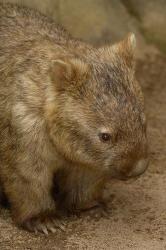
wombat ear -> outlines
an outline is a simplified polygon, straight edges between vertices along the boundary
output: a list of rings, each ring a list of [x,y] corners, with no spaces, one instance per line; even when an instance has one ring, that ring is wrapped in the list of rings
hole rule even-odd
[[[125,61],[128,66],[131,67],[133,66],[135,52],[136,44],[136,38],[134,34],[133,33],[129,33],[127,37],[117,45],[117,49],[119,53]]]
[[[134,34],[135,33],[129,33],[125,39],[121,41],[120,42],[108,47],[102,49],[103,53],[107,59],[110,58],[110,59],[116,57],[116,56],[118,57],[120,56],[125,62],[128,67],[133,67],[134,63],[134,57],[136,45],[136,38]]]
[[[78,59],[74,58],[75,59],[71,59],[65,60],[67,59],[62,59],[54,60],[51,69],[51,78],[52,80],[59,89],[64,89],[67,87],[75,85],[79,85],[85,81],[88,76],[90,70],[90,66],[82,61]]]

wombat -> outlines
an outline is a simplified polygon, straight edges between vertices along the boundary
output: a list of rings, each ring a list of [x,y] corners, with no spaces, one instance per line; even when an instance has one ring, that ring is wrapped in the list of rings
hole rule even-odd
[[[141,89],[134,76],[134,60],[135,38],[134,34],[130,34],[122,41],[113,45],[97,48],[71,37],[62,29],[56,26],[52,20],[33,10],[8,4],[0,4],[0,180],[11,207],[13,219],[18,225],[31,231],[54,232],[59,223],[56,213],[59,203],[69,211],[90,208],[103,199],[105,186],[112,178],[127,179],[139,175],[147,169],[147,151],[146,120],[144,112],[144,102]]]

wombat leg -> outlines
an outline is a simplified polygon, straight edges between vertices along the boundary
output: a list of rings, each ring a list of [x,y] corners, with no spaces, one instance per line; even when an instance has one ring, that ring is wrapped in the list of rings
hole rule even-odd
[[[59,206],[63,209],[73,213],[77,213],[81,210],[86,210],[90,209],[94,207],[100,206],[100,204],[106,202],[107,198],[107,193],[105,187],[107,182],[106,178],[93,171],[89,169],[83,169],[79,168],[79,171],[75,171],[75,169],[69,172],[65,169],[63,170],[59,170],[54,177],[54,185],[53,196],[57,202]]]
[[[51,232],[55,233],[58,228],[64,230],[63,225],[60,220],[56,217],[56,213],[55,203],[52,199],[48,188],[41,183],[33,183],[23,184],[21,181],[17,181],[15,185],[10,185],[7,191],[10,203],[11,203],[11,207],[13,218],[17,225],[32,232],[41,232],[47,234]],[[8,192],[9,188],[14,191]]]
[[[35,165],[32,168],[28,161],[26,167],[21,164],[16,165],[17,171],[10,175],[8,175],[8,179],[4,182],[4,188],[8,198],[11,205],[11,209],[13,218],[17,225],[27,229],[27,230],[35,232],[42,232],[47,234],[49,232],[55,232],[56,229],[61,227],[58,218],[57,220],[55,214],[56,210],[56,206],[55,202],[51,196],[52,176],[49,169],[40,162],[39,167]]]

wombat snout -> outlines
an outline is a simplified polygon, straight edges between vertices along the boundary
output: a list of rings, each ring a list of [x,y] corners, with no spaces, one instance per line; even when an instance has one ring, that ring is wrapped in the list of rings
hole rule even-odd
[[[114,173],[115,175],[113,176],[117,179],[123,180],[127,180],[131,178],[137,177],[144,173],[146,170],[148,166],[149,161],[148,158],[143,158],[137,161],[137,162],[132,164],[132,165],[130,164],[126,166],[125,165],[125,170],[124,168],[119,171],[115,171]]]
[[[128,175],[129,178],[138,176],[144,173],[146,170],[148,166],[149,161],[147,160],[149,159],[140,159],[135,165],[132,169]]]

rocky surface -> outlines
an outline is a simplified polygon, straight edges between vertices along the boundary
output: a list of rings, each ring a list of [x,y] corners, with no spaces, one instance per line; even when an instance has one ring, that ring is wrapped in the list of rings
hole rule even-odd
[[[122,1],[126,7],[131,16],[135,17],[138,21],[138,25],[142,34],[146,38],[147,42],[155,44],[159,49],[165,53],[166,53],[166,1],[164,0],[148,0],[146,1],[142,0],[136,1],[138,0],[122,0]]]

